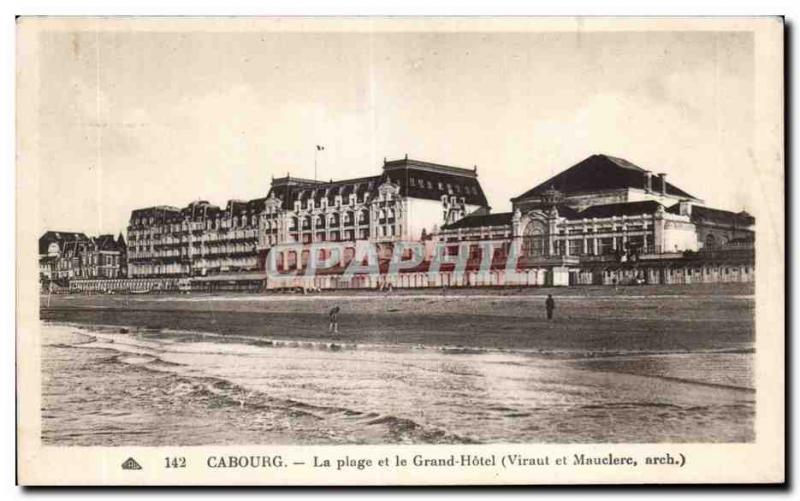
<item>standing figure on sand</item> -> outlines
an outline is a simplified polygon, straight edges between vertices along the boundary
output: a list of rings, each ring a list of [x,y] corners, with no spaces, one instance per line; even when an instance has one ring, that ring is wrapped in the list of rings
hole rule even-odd
[[[338,316],[340,309],[337,305],[329,311],[329,321],[330,319],[329,328],[329,333],[338,333]]]
[[[555,302],[551,294],[548,294],[548,296],[545,302],[546,312],[548,321],[552,321],[553,317],[553,313],[555,308]]]

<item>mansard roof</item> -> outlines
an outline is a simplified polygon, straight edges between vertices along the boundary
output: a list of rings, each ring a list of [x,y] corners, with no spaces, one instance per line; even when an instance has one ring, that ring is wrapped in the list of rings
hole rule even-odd
[[[738,213],[696,205],[692,205],[691,210],[691,221],[697,223],[713,223],[727,225],[733,225],[741,227],[751,226],[755,224],[755,218],[744,210]],[[667,208],[667,212],[679,214],[679,203]]]
[[[443,225],[441,229],[444,230],[496,226],[506,226],[511,224],[513,215],[510,211],[505,213],[501,213],[480,215],[469,215],[453,223],[447,225]]]
[[[475,169],[467,169],[405,159],[385,163],[384,176],[399,184],[403,195],[413,198],[432,200],[441,200],[442,196],[450,196],[463,197],[466,204],[484,207],[488,207],[488,202],[481,186]]]
[[[229,215],[239,216],[243,214],[249,214],[258,213],[263,210],[266,197],[249,200],[229,200],[224,209],[205,200],[199,200],[189,203],[184,209],[171,206],[158,206],[133,210],[130,217],[131,221],[137,218],[154,218],[154,223],[162,224],[183,221],[186,216],[190,219],[207,218],[214,218]]]
[[[365,192],[377,193],[377,188],[382,182],[381,176],[373,176],[325,182],[320,181],[314,182],[296,182],[286,183],[287,178],[296,181],[300,178],[292,178],[288,177],[274,180],[268,196],[274,196],[282,200],[282,209],[291,210],[295,201],[305,202],[313,198],[316,207],[320,205],[323,198],[327,197],[329,205],[335,203],[336,196],[341,194],[343,201],[347,201],[349,195],[355,193],[358,198],[362,197]]]
[[[632,188],[642,189],[646,182],[646,170],[624,159],[602,154],[597,154],[589,157],[545,181],[512,200],[518,200],[543,195],[545,191],[551,187],[564,193],[588,191],[599,191]],[[695,199],[697,198],[666,181],[666,194],[679,197]],[[652,172],[652,191],[660,194],[662,186],[662,179]]]
[[[488,206],[486,197],[477,179],[477,174],[474,170],[408,159],[385,162],[383,173],[379,175],[342,180],[312,181],[288,176],[284,178],[274,179],[269,194],[281,199],[283,208],[289,210],[293,208],[295,201],[305,202],[312,198],[317,207],[326,196],[329,204],[334,204],[337,195],[341,195],[344,202],[348,200],[350,194],[355,193],[360,200],[366,192],[372,197],[377,196],[379,186],[389,181],[399,186],[401,195],[413,198],[440,201],[443,195],[451,195],[464,198],[466,203],[471,205]]]
[[[120,250],[118,241],[116,239],[113,234],[104,234],[93,238],[92,241],[96,250],[105,251],[115,251]]]
[[[645,201],[627,202],[597,205],[588,207],[582,211],[578,212],[573,211],[573,215],[565,216],[568,219],[578,219],[605,218],[625,216],[631,216],[654,213],[663,205],[656,201],[649,200]]]
[[[80,232],[47,231],[39,238],[39,254],[46,254],[51,243],[58,243],[61,248],[63,249],[65,243],[79,241],[88,241],[88,237],[84,233]]]
[[[131,212],[130,220],[142,218],[153,218],[155,222],[160,224],[169,221],[179,221],[183,219],[183,210],[173,206],[155,206],[146,208],[136,209]]]

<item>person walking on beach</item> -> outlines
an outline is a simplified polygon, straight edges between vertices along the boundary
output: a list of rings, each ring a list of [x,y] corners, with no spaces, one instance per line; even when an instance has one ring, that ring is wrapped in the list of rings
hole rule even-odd
[[[548,294],[548,296],[545,302],[546,312],[547,316],[547,320],[550,321],[553,319],[553,312],[555,308],[555,302],[551,294]]]
[[[336,306],[330,310],[329,315],[330,324],[329,325],[329,333],[338,333],[338,316],[340,309],[338,306]]]

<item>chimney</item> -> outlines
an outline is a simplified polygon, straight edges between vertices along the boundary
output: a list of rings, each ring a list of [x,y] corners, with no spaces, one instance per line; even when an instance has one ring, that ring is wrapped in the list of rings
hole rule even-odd
[[[679,202],[679,214],[683,216],[691,216],[692,205],[691,204],[689,200],[683,200]]]
[[[644,188],[647,193],[653,192],[652,191],[652,172],[650,171],[645,171],[644,176],[645,174],[645,184]]]
[[[658,175],[660,179],[660,183],[661,185],[660,189],[661,191],[661,195],[666,195],[666,173],[659,173]]]

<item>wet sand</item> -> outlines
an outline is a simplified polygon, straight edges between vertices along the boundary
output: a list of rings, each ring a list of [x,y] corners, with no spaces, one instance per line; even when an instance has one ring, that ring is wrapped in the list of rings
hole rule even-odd
[[[208,332],[220,335],[309,340],[328,340],[349,343],[372,344],[450,346],[574,353],[685,352],[717,350],[751,350],[754,339],[754,303],[751,284],[717,284],[710,286],[603,288],[525,289],[523,295],[504,291],[450,291],[444,296],[428,291],[405,291],[402,295],[329,293],[307,296],[298,295],[74,296],[54,296],[41,312],[41,319],[49,321]],[[329,336],[327,311],[335,305],[340,307],[340,335]],[[556,299],[556,318],[552,323],[545,320],[544,299],[546,293],[553,293]]]
[[[557,297],[558,319],[550,324],[542,318],[542,294],[387,295],[255,296],[68,296],[51,298],[50,308],[43,308],[43,441],[48,444],[91,445],[308,444],[367,443],[622,442],[752,442],[755,393],[752,378],[753,346],[753,297],[744,289],[728,287],[724,291],[701,288],[661,289],[658,294],[638,288],[576,294],[572,289]],[[327,334],[327,311],[335,303],[342,308],[341,336]]]

